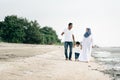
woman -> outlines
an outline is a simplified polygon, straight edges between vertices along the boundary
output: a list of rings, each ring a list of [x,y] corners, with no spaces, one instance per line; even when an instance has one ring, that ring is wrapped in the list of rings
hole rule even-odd
[[[86,28],[86,33],[85,31],[84,38],[82,44],[82,53],[80,57],[80,61],[82,61],[89,62],[91,57],[91,53],[92,45],[92,40],[91,29],[90,28]]]

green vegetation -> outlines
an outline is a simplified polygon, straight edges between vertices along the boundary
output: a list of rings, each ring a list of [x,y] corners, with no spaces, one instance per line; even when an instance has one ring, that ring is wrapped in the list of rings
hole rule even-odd
[[[46,26],[41,28],[41,26],[37,23],[36,19],[35,21],[29,21],[25,18],[18,18],[17,16],[13,15],[9,16],[6,16],[3,22],[2,20],[0,23],[0,41],[8,42],[17,43],[23,43],[38,44],[53,44],[60,43],[60,40],[59,40],[55,30],[54,30],[50,27]]]

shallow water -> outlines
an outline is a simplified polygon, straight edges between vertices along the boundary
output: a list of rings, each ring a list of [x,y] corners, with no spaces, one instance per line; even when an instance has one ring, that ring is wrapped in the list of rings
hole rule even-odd
[[[114,80],[120,80],[120,48],[95,48],[97,49],[93,49],[93,51],[92,56],[95,57],[96,60],[101,63],[107,65],[106,71],[103,71],[104,73],[112,75],[113,79]]]

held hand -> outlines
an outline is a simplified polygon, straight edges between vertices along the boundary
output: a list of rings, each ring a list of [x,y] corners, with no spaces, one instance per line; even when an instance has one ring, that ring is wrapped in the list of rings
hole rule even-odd
[[[73,44],[73,47],[75,47],[76,43],[75,45],[75,41]]]
[[[94,46],[91,47],[94,48]]]

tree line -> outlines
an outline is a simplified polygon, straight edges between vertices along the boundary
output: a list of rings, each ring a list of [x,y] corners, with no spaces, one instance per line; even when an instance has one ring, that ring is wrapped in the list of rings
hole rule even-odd
[[[12,15],[10,16],[6,16],[4,19],[4,21],[0,21],[0,40],[5,42],[18,43],[23,43],[38,44],[53,44],[60,43],[60,40],[59,40],[55,30],[54,31],[51,27],[45,26],[46,27],[41,27],[36,20],[34,21],[28,21],[26,18],[18,17],[16,15]]]

